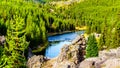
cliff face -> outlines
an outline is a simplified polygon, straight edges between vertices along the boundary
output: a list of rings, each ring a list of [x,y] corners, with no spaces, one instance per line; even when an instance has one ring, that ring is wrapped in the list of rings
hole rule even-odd
[[[28,61],[27,64],[29,68],[77,68],[78,67],[80,62],[83,60],[84,60],[85,51],[86,43],[85,37],[82,35],[77,37],[76,38],[76,39],[72,41],[73,42],[69,45],[64,45],[61,50],[60,54],[55,58],[51,59],[48,59],[44,57],[36,56],[31,57]]]

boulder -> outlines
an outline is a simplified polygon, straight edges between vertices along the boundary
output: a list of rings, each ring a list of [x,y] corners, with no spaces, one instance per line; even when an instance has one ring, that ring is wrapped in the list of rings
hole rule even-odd
[[[71,45],[79,44],[80,45],[81,44],[82,45],[84,41],[84,45],[86,43],[85,40],[86,42],[84,35],[79,35],[81,36],[78,35],[71,43],[73,44]]]
[[[84,35],[79,35],[81,36],[77,36],[72,42],[71,41],[72,45],[74,45],[79,42],[85,38]]]
[[[78,67],[79,68],[93,68],[94,66],[94,61],[82,61]]]
[[[52,65],[56,68],[77,68],[79,63],[84,60],[85,50],[86,45],[84,45],[83,44],[83,40],[85,40],[85,37],[83,36],[78,36],[74,41],[74,45],[73,43],[69,45],[65,45],[63,46],[59,55],[57,58],[57,60],[56,65]],[[84,43],[86,44],[86,42]]]
[[[100,66],[103,68],[120,68],[120,58],[112,58],[107,60]]]
[[[0,45],[4,45],[5,41],[6,41],[5,36],[0,36]]]
[[[82,68],[94,68],[92,67],[97,68],[120,68],[120,47],[116,49],[105,50],[101,51],[99,51],[99,56],[98,57],[94,57],[88,58],[81,62],[79,66],[77,67]]]
[[[120,57],[119,53],[120,55],[120,49],[118,47],[117,49],[113,49],[107,50],[99,51],[99,57],[103,57],[106,58],[104,57],[109,58],[116,58]]]
[[[84,42],[80,41],[76,44],[79,45],[84,44],[82,43]]]
[[[77,43],[81,38],[82,37],[78,36],[71,42],[73,45]]]
[[[81,62],[79,66],[79,68],[101,68],[103,63],[108,59],[104,59],[97,57],[91,57],[93,58],[88,58]]]
[[[82,62],[83,57],[81,47],[80,49],[80,45],[68,45],[67,48],[65,47],[62,48],[59,56],[58,57],[58,62],[66,61],[67,60],[71,60],[75,62],[76,63],[80,62],[81,60]]]
[[[45,61],[46,62],[48,59],[47,58],[41,55],[38,56],[34,55],[33,57],[29,58],[27,64],[28,68],[41,68]]]
[[[118,49],[117,47],[116,56],[116,57],[120,58],[120,46]]]
[[[54,64],[52,68],[76,68],[76,64],[72,62],[68,61],[64,61],[60,63],[56,63],[55,66]]]

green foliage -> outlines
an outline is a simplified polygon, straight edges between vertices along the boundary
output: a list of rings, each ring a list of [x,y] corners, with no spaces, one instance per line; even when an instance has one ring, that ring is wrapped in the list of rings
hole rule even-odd
[[[87,26],[86,34],[87,33],[89,34],[95,32],[101,34],[101,38],[100,38],[98,46],[100,50],[106,49],[119,47],[119,41],[118,41],[119,39],[117,38],[120,38],[119,36],[116,36],[116,34],[119,35],[119,31],[118,33],[119,30],[115,29],[119,27],[120,27],[120,26],[117,26],[118,23],[119,25],[120,18],[119,20],[120,14],[120,4],[119,6],[120,0],[86,0],[79,3],[76,3],[72,4],[70,8],[67,10],[66,11],[66,15],[69,14],[68,16],[70,16],[70,19],[74,19],[75,26]]]
[[[25,57],[22,55],[24,51],[28,46],[28,42],[30,42],[29,45],[30,47],[34,47],[40,44],[42,44],[46,42],[47,40],[47,33],[50,32],[60,32],[68,30],[74,30],[75,28],[75,26],[73,20],[69,19],[71,18],[66,16],[68,15],[64,15],[65,13],[64,11],[67,9],[63,8],[57,8],[52,5],[48,4],[50,3],[44,4],[42,4],[36,1],[30,0],[1,0],[0,3],[0,34],[2,34],[6,36],[6,45],[4,45],[3,52],[0,54],[2,54],[2,58],[0,62],[0,68],[2,67],[9,68],[20,68],[24,67],[25,63]],[[41,52],[43,48],[44,49],[43,47],[41,50]]]
[[[119,24],[117,24],[115,29],[115,33],[113,37],[114,37],[114,42],[113,47],[115,47],[115,48],[120,46],[120,22],[117,23]]]
[[[103,50],[105,46],[105,39],[104,35],[101,35],[100,38],[98,45],[99,50]]]
[[[14,65],[18,63],[21,66],[22,60],[19,58],[23,58],[20,55],[28,45],[27,41],[31,42],[30,43],[29,46],[34,47],[37,45],[44,43],[47,41],[47,33],[56,32],[61,32],[69,30],[75,30],[76,25],[78,27],[87,26],[86,34],[87,33],[89,34],[94,32],[99,33],[101,34],[98,46],[98,49],[101,50],[109,48],[114,48],[120,46],[120,25],[119,21],[120,21],[119,17],[120,5],[120,0],[85,0],[79,3],[73,3],[69,5],[60,7],[49,3],[49,2],[54,1],[59,1],[57,0],[44,0],[46,1],[40,0],[1,0],[0,3],[0,35],[6,35],[7,40],[7,44],[4,46],[3,51],[1,54],[3,55],[0,63],[1,66],[0,67],[5,67],[9,68],[14,67]],[[88,41],[88,45],[87,49],[94,48],[92,45],[93,43],[95,47],[97,44],[93,36],[90,37],[93,39],[89,39],[92,41]],[[94,50],[92,54],[97,55],[96,53],[94,54]],[[16,59],[20,59],[21,60],[16,61]],[[43,2],[48,2],[44,4],[43,3]],[[14,54],[17,52],[19,54]],[[90,55],[88,51],[89,57]],[[9,59],[8,57],[9,55]]]
[[[2,56],[2,60],[0,65],[2,66],[0,67],[7,68],[18,68],[25,67],[25,57],[21,54],[23,54],[25,49],[27,48],[29,43],[27,41],[26,43],[25,32],[26,25],[25,27],[24,18],[23,20],[20,16],[14,15],[14,20],[12,19],[10,20],[8,29],[7,30],[7,38],[6,39],[7,43],[4,47],[4,52],[3,50],[4,55]]]
[[[3,48],[0,44],[0,62],[2,58],[1,58],[3,54]]]
[[[0,22],[0,35],[3,34],[1,35],[6,35],[7,28],[6,27],[3,21],[3,19],[1,19]]]
[[[93,57],[99,56],[98,55],[98,48],[95,36],[94,35],[91,35],[88,37],[88,41],[86,49],[86,58]]]

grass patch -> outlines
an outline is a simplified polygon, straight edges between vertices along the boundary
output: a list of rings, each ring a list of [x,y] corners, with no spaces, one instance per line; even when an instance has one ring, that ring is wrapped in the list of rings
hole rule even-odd
[[[80,27],[75,27],[76,30],[86,30],[87,28],[87,26],[84,26]]]

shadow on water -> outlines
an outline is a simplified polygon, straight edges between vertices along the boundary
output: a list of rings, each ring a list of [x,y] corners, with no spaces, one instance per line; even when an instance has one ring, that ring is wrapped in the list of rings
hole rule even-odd
[[[49,42],[45,42],[44,44],[38,45],[37,49],[31,51],[36,55],[44,55],[45,53],[45,51],[49,44]]]

